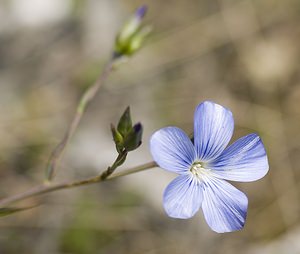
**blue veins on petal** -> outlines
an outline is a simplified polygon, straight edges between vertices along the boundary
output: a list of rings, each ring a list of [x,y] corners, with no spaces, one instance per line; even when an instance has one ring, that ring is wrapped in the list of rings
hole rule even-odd
[[[212,231],[220,233],[229,232],[242,229],[246,220],[248,201],[246,195],[224,180],[248,182],[260,179],[268,172],[269,167],[266,152],[260,137],[256,134],[250,134],[241,138],[226,148],[233,134],[234,124],[232,113],[222,106],[206,100],[196,108],[194,120],[194,145],[190,140],[188,136],[180,129],[176,127],[166,127],[154,133],[150,140],[150,149],[154,159],[160,167],[179,174],[167,187],[164,193],[163,202],[166,213],[171,217],[185,219],[192,217],[201,207],[205,218]]]
[[[263,144],[260,138],[257,134],[250,134],[239,139],[227,148],[225,150],[215,161],[209,163],[208,167],[213,170],[214,174],[220,178],[233,181],[248,182],[257,180],[261,178],[267,174],[269,168],[268,161],[265,149]]]
[[[203,194],[202,210],[206,221],[212,230],[216,232],[221,233],[230,232],[242,229],[245,223],[247,212],[248,200],[245,194],[234,187],[230,184],[223,180],[212,178],[206,182]]]
[[[219,105],[209,101],[206,101],[200,104],[199,104],[195,111],[194,118],[194,142],[197,153],[199,159],[204,161],[208,161],[213,159],[220,155],[228,144],[233,134],[234,126],[234,122],[233,117],[231,111]]]
[[[185,132],[180,129],[176,127],[167,127],[159,130],[152,135],[150,142],[150,149],[153,157],[157,164],[162,168],[180,174],[186,173],[191,165],[195,159],[195,151],[193,145],[191,141]]]
[[[203,197],[201,184],[198,180],[193,178],[189,173],[185,175],[181,175],[174,179],[167,187],[164,193],[163,202],[166,213],[171,217],[176,218],[185,219],[190,218],[200,209]]]

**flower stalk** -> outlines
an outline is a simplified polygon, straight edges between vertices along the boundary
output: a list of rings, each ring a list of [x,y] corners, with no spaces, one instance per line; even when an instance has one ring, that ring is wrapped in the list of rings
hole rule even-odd
[[[106,171],[103,172],[100,176],[101,180],[104,180],[108,178],[115,170],[115,169],[121,165],[122,165],[126,158],[128,153],[126,150],[123,150],[118,156],[112,166],[108,167]]]
[[[114,58],[107,63],[99,77],[92,86],[89,87],[82,96],[77,107],[76,112],[72,121],[63,138],[59,144],[55,147],[51,154],[47,164],[46,171],[46,182],[51,182],[54,177],[60,160],[66,147],[73,136],[81,120],[84,113],[85,113],[86,109],[89,104],[93,99],[103,84],[107,79],[113,68],[116,59]]]
[[[147,163],[113,174],[106,171],[109,171],[109,168],[100,175],[99,175],[81,180],[75,181],[70,181],[58,183],[51,183],[39,185],[27,191],[7,198],[0,200],[0,207],[3,207],[19,201],[25,200],[33,197],[63,189],[68,189],[77,187],[105,181],[110,180],[117,178],[135,173],[156,167],[158,165],[154,161]]]

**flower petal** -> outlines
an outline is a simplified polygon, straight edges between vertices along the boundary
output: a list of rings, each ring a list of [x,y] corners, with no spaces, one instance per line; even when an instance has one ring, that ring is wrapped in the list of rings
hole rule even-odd
[[[194,141],[198,157],[198,159],[204,161],[208,161],[215,158],[222,153],[225,148],[228,144],[232,136],[234,128],[234,122],[233,117],[231,111],[218,104],[209,101],[205,101],[198,106],[195,111],[194,120]]]
[[[245,194],[240,191],[225,181],[215,178],[210,177],[204,184],[203,198],[202,207],[205,219],[212,230],[219,233],[230,232],[242,229],[244,225],[247,213],[248,200]]]
[[[171,217],[176,218],[185,219],[190,218],[200,209],[203,197],[202,192],[202,188],[201,183],[190,174],[181,175],[174,179],[167,187],[164,193],[163,202],[166,213]]]
[[[180,129],[176,127],[166,127],[155,132],[152,136],[150,140],[150,150],[155,162],[162,168],[179,174],[186,173],[189,169],[195,158],[195,150],[191,141],[185,132]]]
[[[225,150],[216,160],[208,164],[207,167],[213,170],[214,174],[218,177],[229,180],[246,182],[258,180],[267,174],[269,168],[268,161],[265,149],[263,144],[260,138],[257,134],[253,133],[239,139],[234,143],[227,148]]]

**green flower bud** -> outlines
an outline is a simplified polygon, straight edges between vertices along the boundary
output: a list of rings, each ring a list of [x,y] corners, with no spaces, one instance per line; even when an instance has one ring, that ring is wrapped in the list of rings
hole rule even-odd
[[[138,124],[134,125],[127,137],[125,138],[124,142],[124,146],[127,151],[131,151],[136,149],[140,146],[142,142],[142,138],[143,128],[141,123],[136,123]]]
[[[145,6],[141,6],[141,7],[137,9],[135,13],[127,23],[126,23],[117,36],[115,43],[114,53],[114,57],[127,56],[134,54],[137,50],[141,48],[143,42],[150,32],[150,27],[142,27],[141,23],[143,18],[146,13],[147,7]]]
[[[130,107],[127,107],[120,119],[117,128],[118,132],[124,137],[125,136],[129,133],[132,128],[132,122],[130,112]]]
[[[137,9],[135,13],[131,18],[124,26],[120,32],[118,36],[118,42],[122,44],[128,42],[133,35],[137,32],[141,25],[141,22],[145,14],[147,9],[146,6],[141,6],[141,7]]]
[[[138,123],[133,126],[132,127],[132,122],[130,113],[130,109],[131,108],[127,107],[120,119],[118,123],[117,130],[113,124],[111,124],[111,130],[114,142],[115,142],[116,148],[119,154],[123,153],[124,151],[128,152],[134,150],[140,146],[141,145],[142,135],[143,129],[141,123]]]
[[[139,32],[132,37],[129,46],[128,44],[127,54],[130,55],[134,54],[135,52],[141,48],[146,38],[150,33],[152,29],[151,28],[150,26],[146,26],[148,27],[143,27]]]
[[[118,132],[113,124],[111,124],[111,130],[113,138],[114,141],[116,146],[116,150],[120,153],[123,149],[124,147],[123,142],[124,140],[122,134]]]

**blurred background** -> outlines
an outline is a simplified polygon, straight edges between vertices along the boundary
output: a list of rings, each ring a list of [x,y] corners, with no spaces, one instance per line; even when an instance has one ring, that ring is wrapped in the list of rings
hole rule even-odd
[[[195,106],[204,100],[212,100],[231,109],[235,118],[235,132],[233,140],[252,132],[260,134],[266,146],[270,165],[270,172],[264,179],[251,183],[233,184],[249,195],[249,209],[247,223],[242,231],[220,235],[211,231],[204,220],[201,211],[191,220],[177,220],[167,217],[162,206],[162,196],[165,186],[176,176],[157,168],[104,183],[58,192],[24,201],[20,205],[44,204],[37,208],[0,219],[0,254],[27,253],[42,254],[143,253],[190,253],[263,253],[300,253],[300,106],[300,59],[300,0],[294,0],[175,0],[171,1],[109,0],[1,0],[0,7],[0,198],[24,191],[42,182],[46,163],[51,151],[61,139],[73,116],[76,105],[84,89],[96,79],[110,53],[117,31],[139,5],[146,3],[149,7],[146,23],[153,24],[154,30],[145,47],[135,56],[115,70],[90,106],[64,156],[55,181],[78,179],[98,174],[114,160],[116,154],[109,127],[110,123],[115,123],[126,107],[130,104],[134,121],[144,123],[144,142],[138,150],[131,153],[122,169],[152,161],[148,147],[149,136],[156,130],[167,125],[176,125],[190,133],[193,128],[193,115]]]

